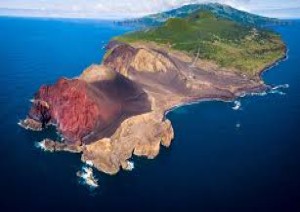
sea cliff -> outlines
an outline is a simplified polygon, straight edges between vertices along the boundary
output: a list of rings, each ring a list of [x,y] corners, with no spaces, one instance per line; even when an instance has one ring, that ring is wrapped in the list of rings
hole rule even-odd
[[[240,67],[250,68],[248,70],[238,69],[239,66],[223,66],[216,60],[201,57],[199,50],[196,55],[164,42],[156,42],[152,39],[138,39],[125,35],[125,39],[115,38],[107,45],[106,53],[101,64],[94,64],[87,68],[80,76],[73,79],[62,78],[55,84],[42,86],[35,95],[32,106],[26,119],[19,124],[27,129],[41,130],[50,125],[54,125],[63,138],[59,142],[48,139],[42,141],[43,148],[50,151],[65,151],[82,154],[81,160],[93,165],[97,169],[108,174],[115,174],[122,169],[128,169],[129,160],[133,155],[146,157],[153,160],[159,153],[161,146],[169,147],[174,137],[174,133],[171,122],[165,117],[165,113],[174,107],[205,99],[232,100],[246,93],[261,92],[269,88],[260,78],[260,74],[264,68],[277,61],[285,55],[285,46],[275,38],[276,42],[267,40],[277,46],[271,49],[264,48],[259,59],[259,65],[249,71],[253,67],[248,64]],[[248,49],[241,49],[238,53],[240,63],[245,55],[242,51],[249,53]],[[255,43],[260,37],[258,32],[249,28],[249,32],[255,33]],[[219,36],[228,36],[225,29]],[[218,20],[209,16],[210,20],[218,22]],[[250,39],[247,34],[241,40]],[[232,48],[227,46],[228,49],[235,53]],[[272,54],[273,49],[277,54]],[[221,37],[217,39],[224,41]],[[195,17],[193,13],[193,22]]]
[[[56,84],[48,86],[42,86],[35,96],[27,121],[23,123],[24,126],[33,129],[44,127],[51,124],[55,125],[63,137],[63,141],[51,141],[43,142],[47,150],[55,151],[82,152],[82,161],[92,161],[95,168],[109,174],[116,174],[132,156],[132,154],[149,158],[156,158],[162,145],[169,148],[174,135],[171,122],[164,117],[165,112],[178,105],[205,99],[216,99],[229,100],[248,92],[258,92],[267,88],[262,81],[245,77],[225,69],[219,69],[215,64],[200,60],[195,63],[193,58],[181,52],[164,48],[153,43],[137,43],[133,45],[113,41],[108,45],[107,54],[102,64],[89,66],[77,79],[60,79]]]

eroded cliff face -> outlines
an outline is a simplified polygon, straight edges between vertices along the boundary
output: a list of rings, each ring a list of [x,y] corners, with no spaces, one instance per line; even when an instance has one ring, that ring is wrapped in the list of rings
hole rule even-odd
[[[127,160],[131,158],[133,154],[146,157],[152,159],[158,155],[161,145],[169,147],[174,136],[173,130],[169,120],[163,120],[163,115],[153,112],[148,113],[136,116],[126,119],[112,136],[108,138],[101,139],[89,145],[86,145],[83,151],[82,158],[83,161],[92,161],[96,168],[108,174],[114,174],[118,172],[123,165],[121,164],[126,164]]]
[[[65,140],[63,141],[66,145],[53,141],[47,140],[46,145],[53,151],[61,151],[82,152],[82,160],[91,162],[99,170],[109,174],[115,174],[122,168],[126,169],[127,161],[134,155],[154,158],[158,155],[161,145],[169,147],[174,137],[173,129],[169,120],[165,119],[165,112],[177,105],[208,98],[219,99],[231,99],[245,92],[259,91],[266,88],[259,79],[250,79],[233,71],[222,69],[181,52],[172,51],[168,48],[152,44],[138,43],[130,45],[113,41],[108,46],[107,52],[102,65],[93,65],[87,68],[78,79],[60,79],[56,84],[49,86],[42,86],[35,96],[34,102],[24,126],[31,128],[39,127],[39,129],[50,124],[55,124]]]
[[[57,125],[57,129],[62,133],[67,142],[72,142],[79,145],[81,144],[81,140],[90,133],[91,129],[93,129],[101,119],[106,120],[111,118],[112,114],[117,112],[117,108],[107,110],[109,103],[106,99],[102,99],[101,104],[97,104],[94,93],[89,89],[86,82],[76,79],[71,80],[65,79],[60,79],[55,85],[49,86],[42,86],[36,94],[34,103],[29,113],[30,118],[41,122],[44,126],[48,124],[53,124]]]
[[[62,135],[66,142],[71,145],[78,145],[87,144],[98,139],[111,136],[123,120],[129,117],[150,111],[151,106],[146,93],[136,84],[117,73],[113,73],[109,70],[105,70],[97,66],[93,66],[86,70],[81,78],[77,79],[60,79],[56,84],[47,86],[42,86],[35,95],[33,104],[29,114],[29,120],[35,120],[33,123],[40,122],[44,127],[50,124],[56,125],[57,129]],[[93,70],[100,71],[100,75],[96,75],[92,75]],[[95,79],[90,77],[94,76]]]
[[[245,92],[253,92],[262,90],[266,88],[263,82],[259,79],[255,78],[251,79],[246,76],[240,75],[238,71],[221,68],[211,62],[202,60],[191,56],[183,52],[176,51],[171,49],[166,46],[162,46],[152,43],[135,43],[131,45],[117,42],[113,42],[109,46],[109,52],[103,62],[104,66],[108,67],[113,70],[120,73],[135,82],[141,84],[146,93],[153,99],[152,103],[152,107],[157,106],[155,110],[160,109],[164,111],[169,109],[177,104],[202,98],[231,99]],[[171,99],[175,99],[176,104]]]

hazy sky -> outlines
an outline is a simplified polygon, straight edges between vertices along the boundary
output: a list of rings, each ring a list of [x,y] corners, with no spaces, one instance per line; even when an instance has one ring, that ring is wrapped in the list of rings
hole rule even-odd
[[[283,17],[287,18],[292,17],[300,17],[300,0],[213,0],[209,1],[201,0],[0,0],[0,15],[14,15],[35,16],[58,17],[92,18],[113,18],[134,17],[157,12],[180,6],[181,5],[190,3],[194,3],[217,2],[227,4],[240,9],[259,14],[276,17]]]

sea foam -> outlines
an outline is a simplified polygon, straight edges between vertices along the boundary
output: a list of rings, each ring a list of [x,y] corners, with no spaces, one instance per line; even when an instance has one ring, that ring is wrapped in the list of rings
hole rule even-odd
[[[283,84],[281,85],[277,85],[268,89],[268,90],[262,92],[256,93],[251,93],[248,95],[253,96],[265,96],[269,94],[273,94],[286,95],[286,93],[282,90],[285,90],[289,88],[290,87],[289,84]]]
[[[289,88],[289,84],[282,84],[284,85],[279,85],[275,86],[270,89],[269,93],[273,94],[286,95],[286,93],[282,91]]]
[[[235,105],[231,108],[234,110],[240,110],[241,108],[241,102],[237,100],[233,102],[234,104]]]
[[[81,179],[80,180],[81,183],[86,185],[90,187],[91,188],[96,188],[100,185],[98,183],[98,179],[96,179],[94,175],[93,170],[92,168],[87,166],[83,166],[80,171],[77,172],[77,176]]]
[[[93,167],[94,165],[92,161],[90,160],[86,160],[85,163],[89,166]]]
[[[44,151],[47,151],[47,149],[45,145],[45,142],[43,141],[39,141],[41,142],[35,142],[35,147],[36,147]]]
[[[132,171],[133,170],[135,166],[134,167],[134,162],[130,161],[127,161],[127,166],[126,170],[128,171]]]

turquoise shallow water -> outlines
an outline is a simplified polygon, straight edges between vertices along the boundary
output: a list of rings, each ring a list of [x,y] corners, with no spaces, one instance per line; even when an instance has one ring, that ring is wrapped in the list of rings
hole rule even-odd
[[[1,191],[0,208],[9,207],[10,211],[64,210],[73,211],[83,210],[96,211],[119,209],[129,209],[133,211],[162,210],[232,211],[300,211],[300,143],[298,127],[300,123],[300,74],[299,70],[300,60],[300,22],[296,21],[287,26],[275,27],[281,33],[289,48],[289,58],[264,74],[264,80],[273,86],[287,84],[289,88],[277,89],[275,93],[262,96],[248,96],[240,99],[241,110],[233,110],[234,103],[214,102],[204,102],[176,109],[167,115],[174,127],[176,137],[170,149],[163,149],[156,160],[147,160],[134,157],[135,169],[131,172],[124,172],[112,177],[99,173],[95,173],[101,185],[97,190],[92,191],[79,183],[75,173],[82,167],[79,155],[63,153],[53,154],[43,152],[35,147],[35,142],[47,136],[56,136],[52,129],[42,133],[28,132],[18,127],[17,121],[25,116],[30,104],[29,100],[42,83],[54,83],[60,76],[72,77],[79,75],[83,69],[93,63],[99,63],[104,53],[102,47],[112,37],[130,30],[109,22],[29,19],[13,18],[0,18],[0,106],[0,117],[2,121],[0,128],[1,141],[0,156],[1,166],[0,185]]]

